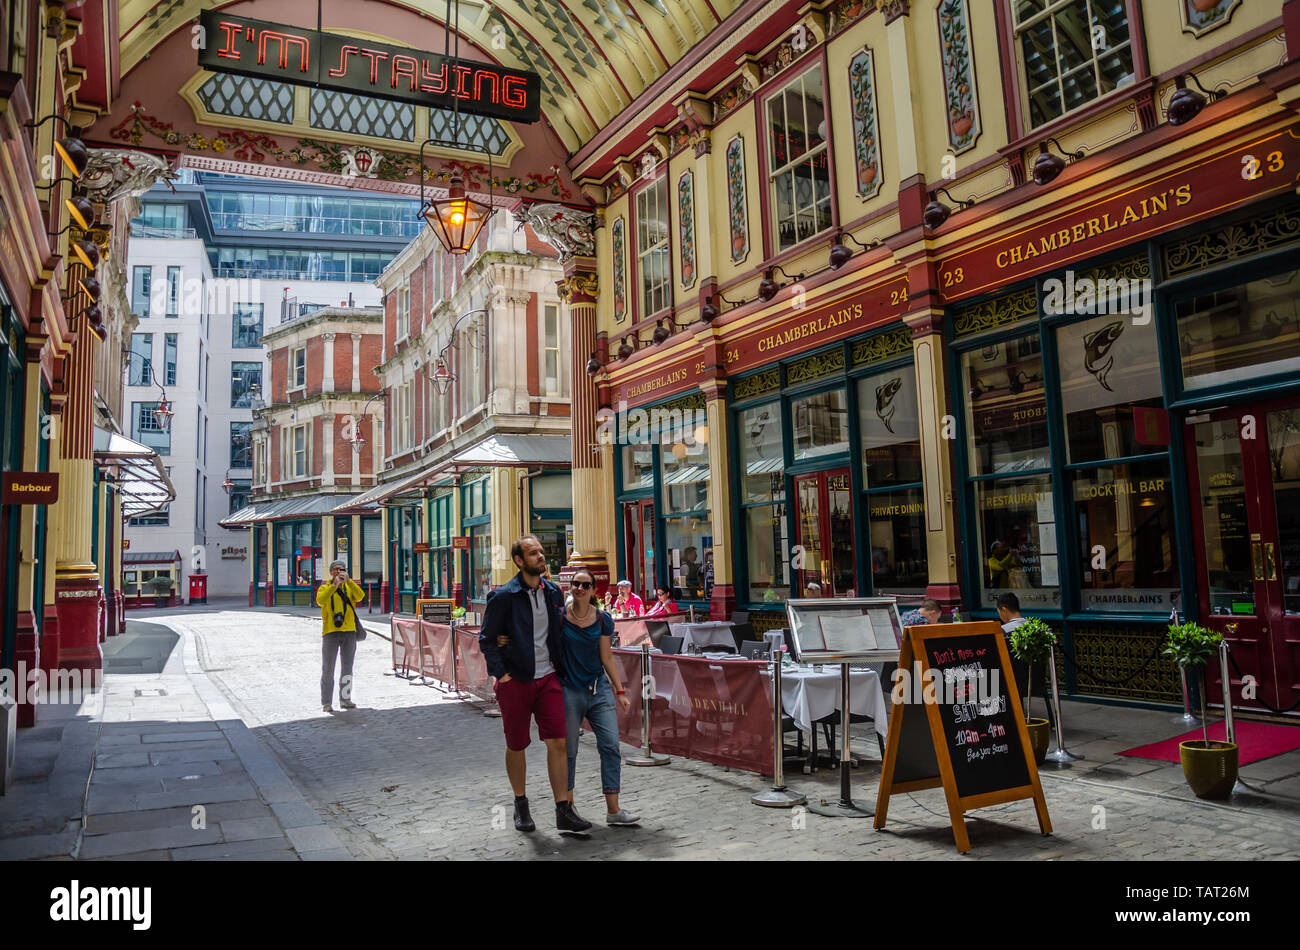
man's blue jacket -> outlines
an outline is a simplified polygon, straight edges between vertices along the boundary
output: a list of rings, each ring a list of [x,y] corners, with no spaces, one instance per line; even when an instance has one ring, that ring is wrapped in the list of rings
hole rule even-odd
[[[520,573],[512,579],[488,594],[479,642],[489,673],[498,679],[508,674],[515,680],[530,681],[535,678],[535,656],[531,594]],[[549,623],[547,643],[551,664],[563,679],[563,649],[562,634],[564,599],[558,586],[544,578],[540,581],[548,607]],[[497,646],[497,636],[503,634],[510,639],[504,647]]]

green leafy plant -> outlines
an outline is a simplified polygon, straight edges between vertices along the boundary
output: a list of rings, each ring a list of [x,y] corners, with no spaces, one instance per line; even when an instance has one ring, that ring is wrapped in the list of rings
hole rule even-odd
[[[452,608],[452,617],[455,619],[460,619],[464,617],[466,613],[466,609],[462,606]]]
[[[1211,748],[1208,736],[1207,716],[1205,698],[1206,686],[1205,665],[1218,651],[1223,638],[1223,634],[1190,621],[1182,624],[1169,624],[1167,637],[1163,653],[1171,658],[1185,673],[1198,676],[1202,728],[1205,749]]]
[[[144,586],[148,587],[152,591],[155,596],[162,596],[169,595],[172,589],[173,584],[172,580],[169,576],[161,575],[157,575],[146,581]]]
[[[1030,717],[1030,702],[1032,691],[1032,667],[1035,662],[1045,662],[1056,641],[1056,634],[1046,622],[1039,618],[1032,618],[1012,629],[1007,636],[1009,647],[1015,656],[1028,664],[1027,686],[1024,714],[1028,723]]]

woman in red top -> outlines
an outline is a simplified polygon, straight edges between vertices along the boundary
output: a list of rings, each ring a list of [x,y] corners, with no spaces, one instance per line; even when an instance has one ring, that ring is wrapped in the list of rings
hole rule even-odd
[[[656,588],[657,598],[654,604],[646,611],[645,616],[649,617],[675,614],[679,612],[679,608],[672,599],[670,587],[661,585]]]

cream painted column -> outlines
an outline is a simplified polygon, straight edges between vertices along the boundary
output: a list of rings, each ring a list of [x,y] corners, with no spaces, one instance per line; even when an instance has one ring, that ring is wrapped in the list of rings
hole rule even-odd
[[[922,172],[921,156],[925,155],[924,125],[917,121],[911,94],[914,84],[913,76],[916,62],[911,50],[911,40],[908,28],[909,19],[905,4],[894,3],[891,10],[886,10],[886,39],[889,52],[890,76],[895,123],[895,133],[892,138],[897,158],[897,181],[904,182]]]
[[[334,355],[336,334],[331,332],[321,334],[324,345],[322,382],[321,393],[331,393],[335,392],[334,369]]]
[[[729,620],[736,607],[733,562],[734,555],[732,518],[735,511],[732,494],[730,464],[727,448],[729,444],[729,419],[725,400],[726,382],[721,380],[708,380],[701,385],[706,397],[707,436],[710,482],[708,489],[713,538],[713,586],[709,605],[711,619]],[[707,552],[701,552],[702,559]]]
[[[492,583],[496,585],[504,584],[514,577],[518,570],[510,554],[522,516],[519,494],[522,475],[521,469],[511,467],[494,469],[492,484],[493,496],[491,506],[493,531],[491,573]]]
[[[329,576],[329,564],[336,558],[335,533],[335,525],[334,518],[328,514],[318,515],[321,522],[321,547],[323,576],[317,580],[322,581]],[[353,576],[350,571],[348,576]]]
[[[331,487],[335,484],[334,461],[334,453],[335,445],[334,430],[335,414],[322,414],[322,462],[321,487]]]
[[[351,333],[350,335],[352,342],[352,376],[351,391],[355,393],[362,392],[360,368],[360,353],[362,333]]]
[[[613,498],[607,472],[603,464],[605,454],[596,452],[596,416],[598,395],[594,379],[586,372],[586,366],[596,348],[596,280],[594,274],[574,268],[571,261],[561,292],[572,326],[572,445],[571,454],[573,498],[579,502],[574,505],[574,551],[569,563],[569,568],[586,567],[596,575],[598,587],[609,582],[607,526],[612,520]]]
[[[950,403],[944,366],[940,313],[922,312],[908,316],[907,323],[923,335],[912,338],[917,387],[929,584],[926,595],[953,604],[961,599],[957,562],[958,538],[955,523],[954,469],[955,457],[954,425],[948,409]]]

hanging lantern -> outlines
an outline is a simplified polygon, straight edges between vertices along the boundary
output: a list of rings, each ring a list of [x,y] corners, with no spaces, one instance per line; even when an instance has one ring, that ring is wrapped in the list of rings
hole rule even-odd
[[[358,432],[353,439],[349,440],[353,451],[355,454],[360,455],[368,441]]]
[[[429,199],[422,212],[444,248],[450,253],[461,255],[471,250],[482,228],[492,213],[492,206],[474,199],[467,195],[461,176],[452,177],[446,199]]]
[[[230,477],[229,471],[228,470],[220,487],[229,495],[235,486],[234,483]]]
[[[170,423],[174,413],[164,396],[164,398],[153,412],[153,416],[156,424],[160,431],[169,431]]]
[[[440,395],[446,395],[454,378],[449,371],[444,358],[440,356],[437,361],[435,370],[431,378]]]

